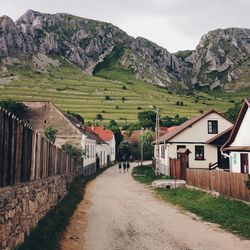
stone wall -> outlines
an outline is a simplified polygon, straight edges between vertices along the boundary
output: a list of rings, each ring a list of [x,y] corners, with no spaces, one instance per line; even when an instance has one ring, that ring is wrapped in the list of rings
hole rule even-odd
[[[8,187],[0,188],[0,250],[14,249],[19,244],[23,242],[26,234],[28,235],[31,229],[35,227],[40,219],[64,197],[67,193],[67,185],[73,180],[73,176],[69,174],[65,175],[58,175],[30,182]]]

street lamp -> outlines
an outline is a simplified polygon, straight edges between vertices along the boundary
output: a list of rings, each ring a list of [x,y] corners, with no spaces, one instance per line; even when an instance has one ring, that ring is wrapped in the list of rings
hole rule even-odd
[[[160,173],[159,174],[160,157],[160,147],[159,143],[160,131],[160,109],[159,107],[150,105],[149,107],[155,111],[156,113],[156,125],[155,129],[156,135],[156,162],[155,171],[155,175],[159,175]]]

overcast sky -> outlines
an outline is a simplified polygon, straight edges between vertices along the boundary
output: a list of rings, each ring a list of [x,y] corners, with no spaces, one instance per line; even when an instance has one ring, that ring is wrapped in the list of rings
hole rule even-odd
[[[198,43],[201,36],[211,30],[219,28],[235,27],[250,28],[250,0],[98,0],[72,0],[68,1],[58,0],[0,0],[0,15],[7,15],[15,20],[29,9],[51,14],[61,12],[73,14],[79,16],[102,21],[110,22],[122,29],[134,37],[141,36],[146,38],[169,50],[171,52],[175,52],[179,50],[194,49]]]

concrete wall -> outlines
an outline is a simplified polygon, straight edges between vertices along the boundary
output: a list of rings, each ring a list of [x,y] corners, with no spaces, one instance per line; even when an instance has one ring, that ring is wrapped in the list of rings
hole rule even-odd
[[[250,173],[250,152],[230,152],[230,171],[233,172],[237,173],[241,173],[241,161],[240,154],[248,154],[248,158],[249,162],[248,164],[249,168],[249,175]]]
[[[67,194],[67,184],[73,180],[73,175],[58,175],[13,186],[5,187],[0,189],[0,250],[14,249],[19,244],[23,242],[25,235],[29,235],[31,229],[37,226],[38,221]]]

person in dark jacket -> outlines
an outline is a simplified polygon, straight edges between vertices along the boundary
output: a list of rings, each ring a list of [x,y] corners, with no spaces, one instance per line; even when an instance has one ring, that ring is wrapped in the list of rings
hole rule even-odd
[[[125,174],[126,171],[126,162],[123,162],[123,168]]]
[[[119,173],[121,173],[121,171],[122,165],[120,161],[118,166],[119,168]]]
[[[127,169],[127,173],[128,172],[130,167],[130,163],[128,161],[126,165]]]

